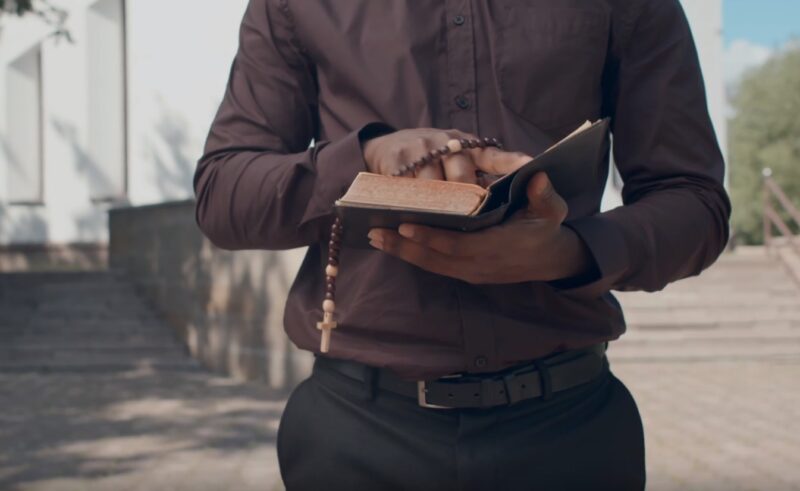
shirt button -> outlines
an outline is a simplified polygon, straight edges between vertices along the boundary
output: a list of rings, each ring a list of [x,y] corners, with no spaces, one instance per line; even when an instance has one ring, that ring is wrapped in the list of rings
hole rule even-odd
[[[455,98],[455,102],[458,107],[462,109],[468,109],[471,105],[469,100],[466,97],[462,96],[458,96]]]
[[[456,15],[453,19],[453,23],[458,26],[463,25],[465,22],[465,17],[462,15]]]
[[[484,356],[479,356],[474,359],[474,363],[475,367],[479,368],[483,368],[487,366],[488,361],[486,357]]]

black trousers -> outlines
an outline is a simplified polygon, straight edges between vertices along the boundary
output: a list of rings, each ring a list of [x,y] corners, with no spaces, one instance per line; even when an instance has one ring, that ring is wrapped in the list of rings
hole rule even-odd
[[[577,490],[642,491],[645,485],[644,439],[642,423],[636,404],[629,391],[610,371],[606,362],[604,373],[592,382],[554,394],[549,400],[535,399],[518,402],[514,405],[483,409],[427,409],[418,406],[415,400],[384,391],[370,394],[364,385],[335,372],[316,369],[291,394],[280,422],[277,447],[281,475],[288,491],[323,490],[417,490],[541,490],[548,491]]]

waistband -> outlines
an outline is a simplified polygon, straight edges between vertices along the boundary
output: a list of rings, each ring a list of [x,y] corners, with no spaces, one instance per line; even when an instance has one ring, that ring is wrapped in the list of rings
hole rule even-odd
[[[498,372],[477,374],[465,373],[445,376],[434,380],[412,381],[402,379],[390,370],[377,368],[353,361],[336,359],[319,355],[315,359],[314,370],[335,372],[365,386],[389,391],[396,394],[416,399],[419,406],[435,409],[466,408],[485,408],[515,403],[519,401],[541,397],[546,400],[555,393],[573,388],[592,381],[609,368],[605,353],[608,343],[600,343],[589,347],[566,351],[518,365]]]

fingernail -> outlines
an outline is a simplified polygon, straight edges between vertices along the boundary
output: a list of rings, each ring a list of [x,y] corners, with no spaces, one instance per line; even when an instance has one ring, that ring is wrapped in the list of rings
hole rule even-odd
[[[370,230],[367,235],[369,239],[375,240],[379,240],[381,239],[381,235],[379,231],[375,230]]]
[[[537,183],[537,187],[536,191],[537,195],[543,195],[548,189],[550,185],[549,180],[547,177],[543,177],[545,178],[540,178],[539,182]]]
[[[412,238],[414,235],[414,227],[410,225],[405,224],[401,224],[398,229],[398,233],[402,236],[408,238]]]
[[[383,242],[379,240],[371,240],[370,243],[370,245],[380,250],[384,249],[383,248]]]

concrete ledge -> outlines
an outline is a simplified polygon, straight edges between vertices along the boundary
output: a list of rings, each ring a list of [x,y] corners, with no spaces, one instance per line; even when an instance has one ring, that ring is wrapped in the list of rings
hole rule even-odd
[[[29,244],[24,243],[0,246],[0,272],[60,271],[84,271],[103,270],[107,267],[108,259],[108,245],[103,243]]]
[[[226,251],[216,248],[197,228],[194,217],[194,201],[190,200],[138,207],[115,208],[109,211],[109,263],[112,268],[125,271],[139,291],[179,334],[195,357],[214,370],[240,378],[264,380],[277,389],[290,387],[309,373],[312,357],[294,347],[284,333],[282,320],[286,296],[305,252],[301,249],[289,251]]]

